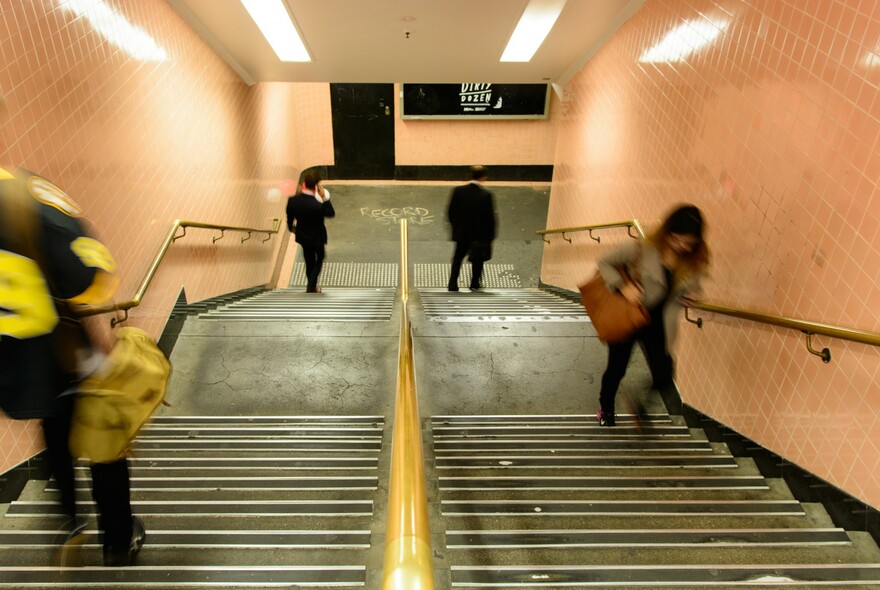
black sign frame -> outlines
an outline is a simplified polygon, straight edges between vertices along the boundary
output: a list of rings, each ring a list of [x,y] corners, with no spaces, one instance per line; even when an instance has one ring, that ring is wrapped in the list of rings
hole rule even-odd
[[[400,92],[401,118],[410,120],[425,119],[545,119],[549,117],[550,84],[502,84],[480,83],[444,84],[422,84],[402,83]]]

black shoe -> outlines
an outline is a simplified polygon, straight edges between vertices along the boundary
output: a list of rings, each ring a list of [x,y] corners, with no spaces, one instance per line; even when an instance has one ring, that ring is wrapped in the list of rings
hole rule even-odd
[[[451,292],[458,292],[459,290],[460,289],[456,286],[457,287],[448,287],[448,291]]]
[[[471,286],[470,289],[471,292],[480,292],[482,291],[482,287],[478,286]]]
[[[65,532],[61,546],[56,556],[56,562],[59,567],[80,567],[82,563],[80,552],[81,547],[87,542],[85,531],[87,524],[85,519],[76,518],[68,520],[64,525]]]
[[[600,426],[606,426],[611,427],[615,426],[615,415],[612,413],[605,413],[600,409],[597,414],[597,420]]]
[[[104,565],[107,567],[122,567],[132,565],[137,555],[143,546],[145,539],[145,528],[141,519],[135,516],[132,520],[132,527],[133,529],[131,541],[127,547],[104,546]]]

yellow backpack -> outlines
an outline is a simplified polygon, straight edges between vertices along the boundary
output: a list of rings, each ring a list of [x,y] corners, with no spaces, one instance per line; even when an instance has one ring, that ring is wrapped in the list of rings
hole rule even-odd
[[[170,363],[151,337],[143,330],[131,326],[119,329],[118,339],[101,368],[81,382],[76,398],[70,438],[70,448],[74,457],[86,459],[93,463],[107,463],[114,462],[124,457],[139,430],[163,400],[172,370]]]

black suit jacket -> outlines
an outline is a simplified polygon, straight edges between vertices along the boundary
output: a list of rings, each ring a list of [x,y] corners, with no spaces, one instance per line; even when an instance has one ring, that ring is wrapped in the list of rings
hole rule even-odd
[[[335,211],[330,200],[320,203],[314,195],[303,193],[288,198],[286,210],[288,229],[295,234],[295,242],[309,246],[315,246],[326,244],[328,240],[324,219],[335,216]]]
[[[496,221],[493,194],[479,184],[472,182],[465,185],[457,187],[453,190],[448,207],[447,215],[452,227],[452,240],[456,242],[492,241],[496,236]]]

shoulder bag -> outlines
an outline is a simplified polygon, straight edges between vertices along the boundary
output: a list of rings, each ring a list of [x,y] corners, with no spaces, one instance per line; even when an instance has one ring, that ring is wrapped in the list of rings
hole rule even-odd
[[[612,291],[608,288],[601,274],[597,271],[594,277],[586,283],[579,286],[583,304],[600,340],[605,343],[619,343],[627,340],[637,331],[650,323],[650,316],[643,304],[630,302],[618,290]],[[626,267],[619,267],[619,271],[626,282],[638,283],[638,279],[630,276]],[[637,269],[641,251],[639,248],[639,252],[633,263],[633,268]]]

